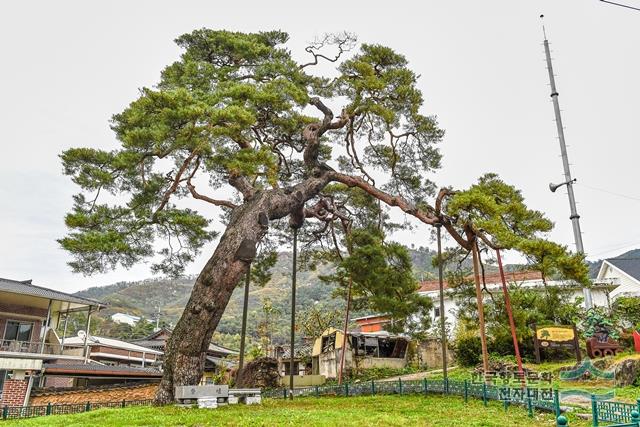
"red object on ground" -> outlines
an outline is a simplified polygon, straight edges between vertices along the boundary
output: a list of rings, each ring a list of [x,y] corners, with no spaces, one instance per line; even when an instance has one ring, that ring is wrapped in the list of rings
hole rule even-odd
[[[634,331],[633,333],[634,347],[636,352],[640,353],[640,334],[638,331]]]

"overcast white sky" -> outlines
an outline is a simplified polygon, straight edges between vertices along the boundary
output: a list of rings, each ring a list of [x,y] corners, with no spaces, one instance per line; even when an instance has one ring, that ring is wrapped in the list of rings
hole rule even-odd
[[[608,5],[596,0],[530,1],[359,1],[328,3],[269,1],[218,2],[210,1],[25,1],[4,3],[0,15],[0,144],[0,277],[22,280],[32,278],[38,284],[70,292],[91,286],[150,277],[148,265],[92,277],[72,274],[66,264],[70,257],[54,241],[65,234],[63,219],[76,188],[62,173],[58,155],[64,149],[77,146],[116,148],[107,120],[135,98],[139,87],[155,85],[161,69],[180,54],[172,39],[200,27],[246,31],[281,29],[291,33],[290,49],[297,50],[322,33],[346,30],[358,34],[359,41],[385,44],[406,55],[412,68],[421,75],[420,84],[426,99],[424,113],[436,114],[447,135],[441,147],[444,157],[443,168],[434,178],[439,185],[468,186],[482,173],[493,171],[522,190],[529,205],[544,211],[557,224],[551,238],[574,247],[566,192],[550,193],[548,183],[564,180],[545,67],[539,14],[545,13],[548,37],[551,41],[572,172],[579,182],[575,189],[582,221],[585,249],[590,259],[612,256],[640,245],[638,172],[640,93],[640,12]],[[429,245],[427,229],[395,237],[418,245]],[[189,270],[195,274],[205,261],[208,251]],[[639,7],[640,0],[625,0]]]

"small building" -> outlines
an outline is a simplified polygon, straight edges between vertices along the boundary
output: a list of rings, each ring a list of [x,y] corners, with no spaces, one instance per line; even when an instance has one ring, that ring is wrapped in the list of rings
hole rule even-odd
[[[375,314],[352,319],[358,326],[360,332],[379,332],[385,330],[385,326],[391,322],[387,314]]]
[[[205,358],[205,363],[203,375],[201,382],[203,384],[210,384],[214,383],[214,377],[218,374],[227,370],[235,366],[235,361],[231,360],[238,356],[239,352],[210,342]],[[129,341],[133,344],[143,347],[159,351],[164,353],[167,341],[172,334],[172,330],[166,328],[162,328],[144,338]]]
[[[91,315],[99,310],[103,309],[105,305],[97,301],[34,285],[31,280],[21,281],[0,278],[0,344],[0,406],[20,406],[27,405],[31,389],[44,381],[45,367],[47,363],[85,364],[87,349],[86,343],[82,342],[71,345],[66,341],[67,319],[75,313],[86,313],[86,327],[90,324]]]
[[[377,367],[396,368],[404,368],[407,364],[407,350],[410,340],[406,337],[399,335],[394,335],[386,331],[372,332],[361,332],[349,331],[346,338],[347,349],[345,353],[344,368],[345,372],[349,370],[357,370]],[[316,375],[322,375],[328,378],[337,378],[340,367],[342,347],[344,336],[343,332],[333,328],[329,328],[319,337],[315,340],[312,351],[312,373]]]
[[[446,279],[444,283],[444,313],[440,313],[439,298],[439,280],[422,281],[418,290],[418,294],[430,297],[434,303],[432,314],[432,323],[440,322],[440,316],[444,314],[445,320],[452,330],[456,330],[458,303],[452,294]],[[507,284],[516,284],[523,287],[541,291],[546,290],[542,275],[539,271],[513,271],[504,273]],[[600,281],[596,280],[591,288],[594,305],[607,307],[610,303],[609,295],[613,293],[617,285],[607,280]],[[572,300],[583,296],[582,285],[570,280],[546,280],[546,286],[564,289],[570,292]],[[484,276],[487,291],[500,292],[502,281],[499,273],[489,273]],[[470,276],[468,280],[474,280]]]
[[[312,349],[310,345],[303,344],[294,348],[294,375],[299,376],[310,375],[312,370],[311,357]],[[275,352],[278,363],[278,371],[281,376],[289,376],[291,371],[291,356],[290,346],[276,346]]]
[[[111,315],[111,318],[113,322],[117,323],[126,324],[130,326],[134,326],[136,323],[140,321],[141,317],[128,314],[119,312]]]
[[[608,285],[613,288],[608,296],[610,305],[617,298],[621,296],[627,296],[640,297],[640,257],[630,257],[623,256],[619,257],[606,259],[603,261],[597,276],[593,283],[596,285]]]
[[[163,352],[113,338],[94,336],[87,337],[88,355],[88,359],[99,363],[103,365],[113,366],[146,367],[159,366]],[[84,339],[80,337],[71,337],[66,340],[71,345],[84,343]]]

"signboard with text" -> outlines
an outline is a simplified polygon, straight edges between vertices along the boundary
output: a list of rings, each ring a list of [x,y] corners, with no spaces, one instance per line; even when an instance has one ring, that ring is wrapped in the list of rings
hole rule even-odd
[[[575,325],[554,325],[538,327],[537,325],[534,325],[534,345],[536,358],[536,362],[540,363],[541,359],[540,354],[541,349],[560,348],[573,348],[578,362],[581,362],[581,356],[578,339],[578,336]]]

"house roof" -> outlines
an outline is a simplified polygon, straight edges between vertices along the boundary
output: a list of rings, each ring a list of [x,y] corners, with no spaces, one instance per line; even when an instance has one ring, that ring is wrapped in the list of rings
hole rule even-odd
[[[542,280],[542,273],[538,271],[514,271],[512,272],[505,272],[505,278],[507,282],[518,282],[532,280]],[[426,292],[439,290],[439,280],[430,280],[421,282],[418,292]],[[484,279],[487,285],[502,283],[500,273],[488,273],[490,274],[485,274]],[[444,290],[449,287],[446,279],[443,283]],[[467,279],[473,279],[473,276],[468,276]]]
[[[164,347],[166,344],[166,338],[159,338],[162,334],[171,335],[172,331],[166,328],[163,328],[142,339],[132,340],[130,342],[149,348],[150,347]],[[233,350],[214,343],[210,343],[207,351],[219,353],[227,355],[238,355],[240,351]]]
[[[27,295],[46,299],[67,302],[77,304],[81,306],[96,306],[100,308],[106,307],[106,304],[100,302],[95,300],[81,297],[43,287],[37,286],[32,284],[31,280],[19,281],[10,279],[0,278],[0,292],[6,292],[23,295]]]
[[[137,321],[138,321],[142,318],[139,316],[131,315],[126,313],[118,312],[111,315],[112,318],[117,317],[117,316],[124,317]]]
[[[89,336],[87,341],[88,345],[98,345],[131,351],[148,353],[149,354],[155,354],[159,355],[164,354],[160,351],[154,350],[140,345],[116,339],[96,336]],[[65,343],[74,344],[83,344],[85,339],[78,337],[65,338]]]
[[[309,345],[304,345],[300,346],[296,346],[294,349],[294,358],[299,358],[303,357],[310,356],[312,352],[312,347]],[[283,347],[283,352],[281,358],[284,359],[290,359],[290,347]]]
[[[374,320],[376,319],[384,321],[388,321],[389,314],[371,314],[373,315],[369,315],[355,318],[351,319],[351,320],[355,321]]]
[[[123,366],[111,366],[92,363],[84,364],[44,364],[44,375],[84,376],[93,377],[123,377],[134,378],[138,377],[149,378],[158,378],[162,376],[162,372],[156,369],[148,368],[139,368]]]
[[[619,269],[623,271],[628,275],[639,281],[640,281],[640,258],[611,258],[606,260],[607,262]]]

